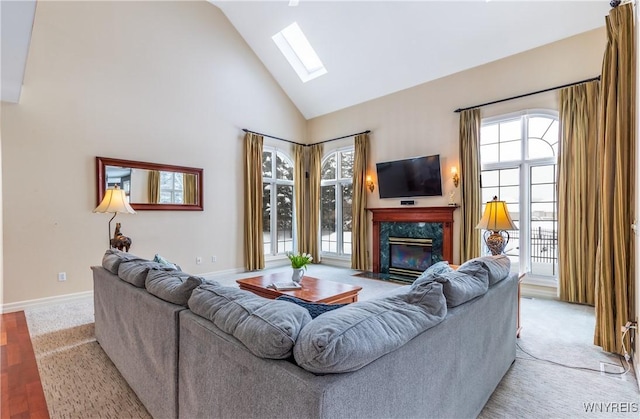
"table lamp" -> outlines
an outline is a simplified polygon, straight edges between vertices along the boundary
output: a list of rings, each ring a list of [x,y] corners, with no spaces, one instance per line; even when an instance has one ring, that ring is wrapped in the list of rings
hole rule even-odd
[[[117,213],[126,213],[135,214],[135,211],[129,204],[124,190],[120,189],[118,185],[117,184],[114,188],[106,189],[104,197],[99,205],[92,211],[95,213],[113,213],[113,215],[109,221],[108,226],[108,238],[109,248],[111,245],[111,221],[116,217]]]
[[[517,230],[509,214],[505,201],[499,201],[495,195],[492,201],[487,202],[483,216],[476,228],[486,230],[483,236],[485,243],[493,255],[498,255],[502,253],[509,240],[509,233],[505,230]]]

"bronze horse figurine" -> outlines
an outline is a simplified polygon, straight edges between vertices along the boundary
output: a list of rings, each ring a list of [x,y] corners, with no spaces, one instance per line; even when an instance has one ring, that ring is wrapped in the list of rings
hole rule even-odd
[[[131,246],[132,241],[129,237],[125,236],[121,233],[121,223],[116,223],[113,240],[111,238],[111,247],[116,248],[121,251],[125,250],[124,251],[128,252]]]

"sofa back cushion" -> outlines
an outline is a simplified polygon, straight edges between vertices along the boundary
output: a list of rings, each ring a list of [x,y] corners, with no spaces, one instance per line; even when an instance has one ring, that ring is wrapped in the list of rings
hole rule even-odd
[[[476,259],[481,262],[488,273],[489,287],[504,279],[508,276],[510,272],[511,264],[510,259],[506,255],[502,254],[503,255],[486,256],[478,258]]]
[[[331,311],[319,316],[304,327],[301,331],[293,351],[296,361],[302,368],[315,373],[339,373],[357,370],[405,344],[417,335],[441,322],[446,315],[447,310],[441,284],[434,282],[423,282],[416,286],[407,286],[390,296],[351,304],[338,310]]]
[[[443,291],[446,298],[447,307],[455,307],[486,293],[488,289],[488,273],[481,262],[477,260],[470,260],[459,267],[459,270],[434,275],[433,279],[443,285]]]
[[[416,281],[421,280],[424,278],[432,278],[434,275],[452,271],[454,270],[447,261],[439,261],[432,265],[424,271],[421,275],[416,278]]]
[[[102,266],[109,271],[114,274],[118,275],[119,267],[122,262],[133,261],[147,261],[147,260],[132,254],[115,249],[108,249],[105,253],[102,260]]]
[[[192,276],[181,271],[173,270],[168,270],[150,269],[146,277],[145,286],[149,293],[161,299],[178,305],[187,306],[188,301],[194,289],[204,283],[206,279],[196,276]]]
[[[148,272],[153,269],[160,270],[175,270],[164,265],[155,262],[139,259],[128,261],[122,261],[119,265],[117,273],[121,279],[139,288],[145,288],[145,284]]]
[[[250,352],[259,357],[273,359],[285,359],[291,356],[294,345],[303,326],[310,322],[311,318],[307,310],[290,302],[266,299],[247,291],[232,287],[226,287],[214,284],[205,284],[194,290],[188,304],[192,312],[213,322],[219,329],[233,336],[245,345]]]

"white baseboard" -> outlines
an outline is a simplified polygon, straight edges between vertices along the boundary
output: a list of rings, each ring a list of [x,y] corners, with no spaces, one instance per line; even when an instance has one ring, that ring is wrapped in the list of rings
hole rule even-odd
[[[47,306],[81,300],[89,300],[93,298],[93,291],[87,291],[83,292],[58,296],[41,298],[39,299],[28,300],[4,304],[2,306],[2,313],[7,313],[21,311],[28,309]]]
[[[549,299],[557,299],[557,289],[551,287],[531,285],[524,283],[521,286],[521,293],[522,297],[540,298]]]
[[[223,276],[229,275],[233,275],[245,272],[246,271],[242,268],[234,268],[232,269],[217,271],[203,273],[193,274],[194,275],[203,277],[207,279]]]

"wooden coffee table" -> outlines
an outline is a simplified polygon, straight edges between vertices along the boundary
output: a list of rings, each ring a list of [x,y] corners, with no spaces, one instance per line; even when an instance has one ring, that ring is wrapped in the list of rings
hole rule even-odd
[[[307,276],[304,276],[301,282],[302,289],[290,290],[278,290],[267,287],[271,284],[279,282],[291,282],[291,272],[284,272],[276,273],[236,280],[241,289],[250,291],[262,297],[273,299],[283,295],[289,295],[303,300],[309,302],[315,302],[328,304],[349,303],[358,301],[358,293],[363,287],[339,283]]]

